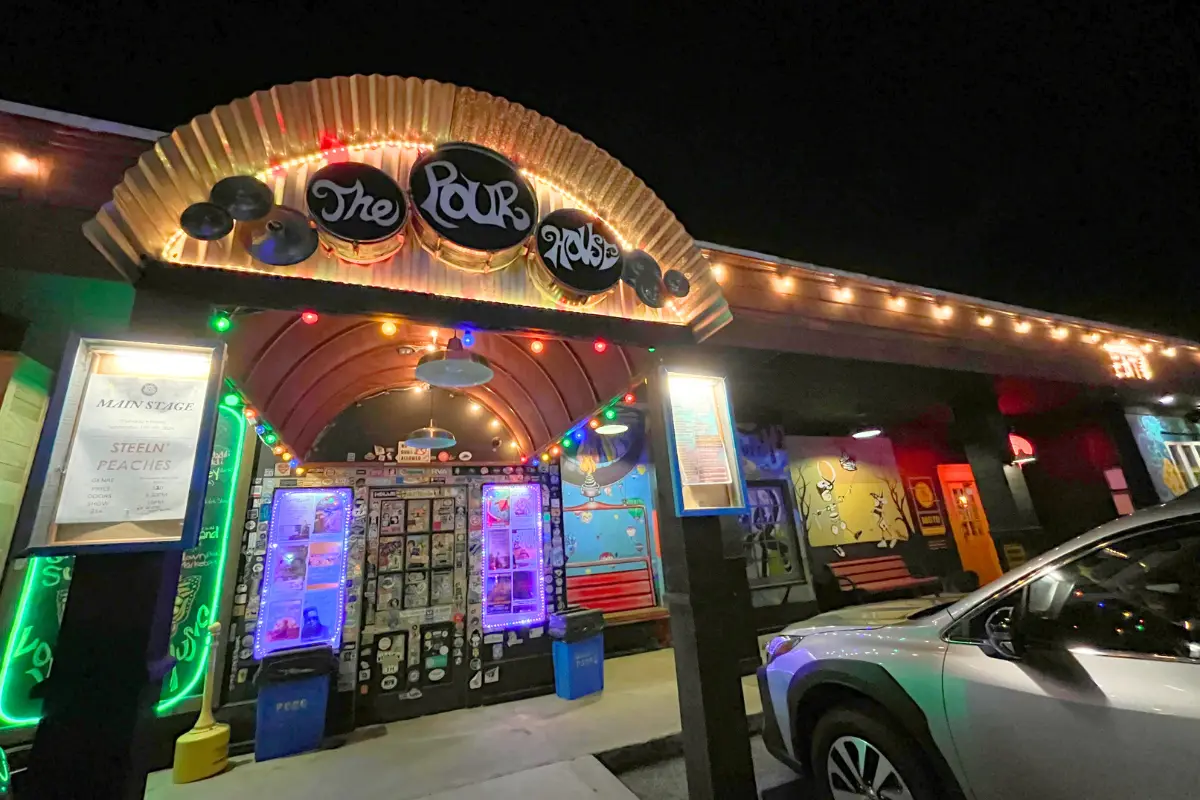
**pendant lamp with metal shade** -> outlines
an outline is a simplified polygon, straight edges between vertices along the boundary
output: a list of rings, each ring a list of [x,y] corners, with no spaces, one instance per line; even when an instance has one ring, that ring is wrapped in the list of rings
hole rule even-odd
[[[436,426],[433,417],[433,393],[432,384],[429,391],[430,415],[430,425],[412,431],[406,438],[404,442],[405,446],[416,449],[426,449],[433,450],[453,447],[457,442],[455,435],[448,430]]]
[[[417,378],[431,385],[446,388],[464,388],[485,384],[493,378],[494,373],[487,358],[465,349],[461,339],[454,335],[449,341],[445,349],[425,354],[420,357],[415,372]]]

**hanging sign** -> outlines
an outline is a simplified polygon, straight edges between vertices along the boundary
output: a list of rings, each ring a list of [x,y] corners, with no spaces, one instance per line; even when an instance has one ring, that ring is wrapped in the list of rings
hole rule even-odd
[[[932,479],[927,477],[912,477],[906,479],[909,496],[914,503],[918,525],[923,535],[928,536],[943,536],[947,533],[946,525],[936,490]]]
[[[309,212],[327,249],[350,263],[368,264],[387,258],[398,250],[404,242],[403,231],[408,218],[408,208],[403,192],[390,176],[370,165],[353,162],[340,162],[327,165],[313,175],[307,186],[306,199]]]
[[[746,489],[738,452],[736,427],[724,377],[672,371],[664,368],[659,375],[663,383],[670,459],[676,502],[676,511],[679,516],[699,515],[742,514],[747,512]]]
[[[549,214],[538,224],[535,240],[538,260],[547,275],[571,298],[585,299],[609,290],[621,280],[623,270],[621,250],[616,236],[606,224],[591,214],[575,209],[560,209]]]
[[[494,151],[470,143],[448,143],[418,158],[410,174],[410,192],[415,213],[414,227],[422,244],[436,256],[456,267],[480,272],[505,266],[517,257],[521,246],[533,231],[538,217],[538,204],[535,192],[515,164]]]
[[[51,419],[39,445],[30,484],[42,490],[27,492],[18,527],[32,552],[57,554],[112,547],[150,549],[189,547],[196,544],[216,413],[216,396],[223,364],[223,345],[172,345],[116,339],[75,339],[68,349],[52,408],[58,409],[58,417]]]

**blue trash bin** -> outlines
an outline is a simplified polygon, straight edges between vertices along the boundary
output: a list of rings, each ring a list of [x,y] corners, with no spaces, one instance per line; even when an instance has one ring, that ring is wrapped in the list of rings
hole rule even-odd
[[[603,613],[596,610],[575,608],[551,616],[549,631],[553,638],[552,653],[555,677],[556,694],[564,699],[572,700],[602,691],[604,684],[604,664]]]
[[[325,646],[277,652],[265,658],[255,677],[258,693],[256,715],[255,756],[257,762],[318,749],[323,738],[331,675],[336,673],[337,663],[331,648]]]

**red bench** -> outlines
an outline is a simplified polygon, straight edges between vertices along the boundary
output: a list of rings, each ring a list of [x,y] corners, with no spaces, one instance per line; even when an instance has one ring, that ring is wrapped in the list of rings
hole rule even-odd
[[[637,564],[637,568],[578,575],[568,575],[566,581],[568,604],[601,610],[607,614],[657,607],[654,583],[648,558],[620,558],[605,561],[568,564],[569,568],[591,568],[621,564]]]
[[[917,591],[934,586],[935,595],[941,587],[941,578],[934,576],[914,576],[900,555],[884,556],[831,562],[827,565],[842,591],[854,594],[862,598],[868,595],[910,590]]]

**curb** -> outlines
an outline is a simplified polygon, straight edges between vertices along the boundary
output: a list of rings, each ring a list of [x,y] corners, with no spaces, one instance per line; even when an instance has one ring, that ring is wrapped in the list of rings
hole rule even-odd
[[[648,766],[683,755],[683,734],[680,732],[655,738],[641,743],[626,745],[594,754],[595,758],[615,776],[640,767]],[[760,735],[763,728],[763,713],[749,714],[747,720],[750,736]]]

